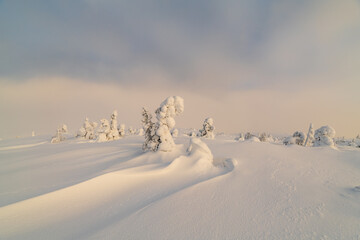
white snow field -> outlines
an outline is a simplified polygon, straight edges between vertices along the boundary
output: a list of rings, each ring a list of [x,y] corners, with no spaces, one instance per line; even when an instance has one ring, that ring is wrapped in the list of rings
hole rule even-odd
[[[73,138],[57,144],[50,144],[50,136],[44,136],[0,141],[0,239],[139,239],[207,239],[355,239],[360,240],[360,148],[348,147],[304,147],[296,145],[286,146],[267,142],[235,141],[233,136],[224,135],[212,139],[194,139],[190,154],[187,150],[191,137],[181,136],[175,139],[176,149],[171,152],[142,152],[143,137],[131,136],[111,142],[89,142]]]

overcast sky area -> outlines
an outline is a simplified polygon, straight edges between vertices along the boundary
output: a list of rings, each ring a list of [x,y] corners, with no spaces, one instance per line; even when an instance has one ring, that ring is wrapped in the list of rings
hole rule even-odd
[[[94,0],[62,1],[42,0],[26,1],[0,0],[0,139],[18,136],[30,136],[33,130],[38,134],[55,134],[56,128],[64,122],[73,134],[82,126],[85,117],[89,117],[91,121],[98,121],[102,118],[109,118],[114,108],[119,111],[118,122],[127,126],[140,127],[142,106],[154,111],[167,96],[178,95],[185,99],[185,112],[176,119],[177,127],[200,128],[205,117],[213,117],[217,132],[237,133],[250,131],[291,134],[295,131],[307,131],[310,121],[317,128],[323,125],[329,125],[335,128],[338,136],[355,137],[360,131],[360,0],[287,0],[236,0],[230,1],[196,0],[160,1],[144,0]]]

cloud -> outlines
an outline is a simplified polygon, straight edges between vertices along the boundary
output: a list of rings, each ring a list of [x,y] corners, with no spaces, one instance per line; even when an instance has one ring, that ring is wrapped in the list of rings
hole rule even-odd
[[[271,131],[269,123],[274,124],[274,131],[282,130],[289,131],[304,122],[312,121],[303,116],[311,116],[321,125],[325,117],[332,119],[332,111],[342,112],[334,124],[344,128],[344,134],[350,134],[350,128],[356,125],[352,119],[359,119],[353,110],[354,102],[360,102],[359,95],[353,91],[360,88],[358,77],[360,73],[360,1],[352,0],[289,1],[273,0],[217,1],[213,0],[187,1],[116,1],[112,0],[52,1],[0,1],[0,57],[1,115],[8,115],[3,120],[15,130],[25,116],[30,121],[28,126],[47,126],[46,133],[62,122],[72,123],[75,128],[88,113],[95,119],[104,117],[115,108],[130,112],[123,117],[126,123],[137,124],[137,112],[144,102],[156,107],[168,95],[181,95],[191,103],[188,111],[192,119],[184,116],[184,126],[191,126],[205,118],[207,114],[212,115],[224,131],[248,129]],[[263,122],[261,111],[273,117],[273,121]],[[326,105],[329,97],[333,111]],[[231,110],[223,106],[233,106],[237,107]],[[284,117],[289,120],[275,120]],[[128,99],[136,99],[129,103]]]
[[[178,84],[192,89],[193,84],[227,89],[249,87],[271,87],[278,84],[291,86],[298,85],[297,78],[301,77],[305,79],[319,74],[326,75],[330,70],[344,73],[358,74],[360,35],[359,3],[353,0],[337,1],[248,1],[177,1],[173,2],[153,1],[61,1],[38,1],[34,3],[7,1],[1,3],[0,28],[3,33],[0,42],[2,53],[0,57],[0,70],[2,77],[17,80],[31,78],[35,76],[58,76],[82,79],[88,81],[112,81],[127,85],[143,83],[144,79],[128,78],[137,72],[148,71],[155,71],[167,77],[165,83],[161,80],[158,84]]]

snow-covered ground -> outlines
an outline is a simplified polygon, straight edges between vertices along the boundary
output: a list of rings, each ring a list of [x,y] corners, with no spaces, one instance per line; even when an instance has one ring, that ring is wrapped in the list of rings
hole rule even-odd
[[[203,139],[213,154],[198,141],[194,141],[191,153],[186,152],[191,138],[183,136],[176,139],[176,149],[172,152],[142,152],[143,137],[133,136],[110,142],[97,143],[70,139],[58,144],[50,144],[50,136],[8,140],[0,140],[0,239],[180,239],[360,239],[360,148],[350,147],[304,147],[296,145],[286,146],[272,143],[248,141],[233,141],[234,137],[225,135],[210,139]]]

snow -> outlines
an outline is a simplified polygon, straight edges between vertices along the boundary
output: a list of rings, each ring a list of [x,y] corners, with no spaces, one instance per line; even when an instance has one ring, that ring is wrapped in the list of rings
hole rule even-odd
[[[66,141],[56,144],[50,144],[51,136],[38,136],[20,139],[4,140],[0,141],[0,239],[355,239],[360,239],[360,148],[347,146],[327,147],[305,147],[297,145],[284,146],[276,143],[251,141],[235,141],[233,136],[217,136],[214,140],[193,138],[180,134],[175,140],[175,149],[170,152],[143,152],[141,148],[144,141],[142,136],[132,136],[109,142],[82,142],[78,139],[67,137]]]

